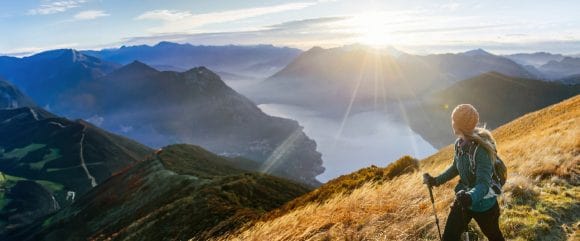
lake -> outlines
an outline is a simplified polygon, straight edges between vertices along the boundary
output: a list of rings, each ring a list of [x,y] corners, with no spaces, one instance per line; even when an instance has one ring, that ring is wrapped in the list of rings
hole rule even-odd
[[[420,160],[438,151],[419,135],[414,132],[405,124],[395,118],[395,114],[391,114],[377,111],[357,113],[350,116],[344,121],[322,116],[304,107],[282,104],[260,104],[259,108],[269,115],[293,119],[298,121],[308,136],[316,141],[318,150],[322,155],[326,171],[317,177],[322,183],[341,175],[350,173],[359,169],[373,165],[383,167],[405,155],[410,155]]]

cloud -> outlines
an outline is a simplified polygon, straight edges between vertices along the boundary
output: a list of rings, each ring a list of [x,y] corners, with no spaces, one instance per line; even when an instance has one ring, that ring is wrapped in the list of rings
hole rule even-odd
[[[236,31],[209,32],[203,33],[165,33],[134,37],[125,39],[124,44],[153,44],[162,41],[185,42],[195,44],[220,45],[233,44],[245,44],[249,45],[256,44],[275,44],[306,48],[319,44],[318,41],[322,41],[329,45],[341,45],[337,41],[356,37],[354,33],[342,31],[334,26],[334,24],[352,18],[349,16],[338,16],[334,17],[326,17],[298,20],[283,22],[279,24],[266,26],[258,30]]]
[[[395,31],[394,31],[390,33],[399,34],[413,34],[426,33],[449,32],[455,32],[472,31],[503,28],[507,27],[512,26],[514,25],[508,24],[490,24],[488,25],[481,25],[465,26],[451,27],[433,28],[429,28],[411,29]]]
[[[152,10],[154,11],[149,11],[144,13],[140,15],[135,18],[137,20],[154,20],[171,21],[175,21],[189,17],[193,16],[190,12],[186,11],[164,10]]]
[[[86,0],[61,0],[57,1],[46,1],[37,8],[33,9],[30,9],[28,12],[29,15],[46,15],[58,13],[67,11],[68,10],[74,8],[79,7],[81,4],[86,2]]]
[[[109,16],[110,14],[103,12],[105,11],[97,10],[89,10],[85,11],[82,11],[73,16],[75,20],[90,20],[102,17]]]
[[[316,27],[320,27],[334,23],[346,20],[353,17],[347,16],[337,16],[335,17],[326,17],[307,19],[290,21],[268,26],[267,28],[274,30],[289,30],[306,29],[310,29]]]
[[[460,8],[460,4],[456,2],[450,2],[452,3],[448,3],[440,5],[440,9],[448,11],[455,11]]]
[[[192,32],[197,27],[203,26],[208,24],[217,23],[229,22],[253,17],[287,11],[302,9],[317,4],[317,2],[300,2],[298,3],[290,3],[263,7],[259,7],[231,10],[214,12],[199,14],[193,14],[188,11],[162,10],[155,10],[146,12],[136,17],[135,20],[156,20],[164,22],[160,27],[150,29],[151,32],[158,33]]]
[[[21,57],[29,56],[36,53],[44,51],[53,49],[72,48],[76,47],[79,45],[76,43],[64,43],[62,44],[48,45],[39,47],[39,46],[22,47],[18,48],[12,48],[8,51],[0,51],[0,56],[4,55],[8,56]]]

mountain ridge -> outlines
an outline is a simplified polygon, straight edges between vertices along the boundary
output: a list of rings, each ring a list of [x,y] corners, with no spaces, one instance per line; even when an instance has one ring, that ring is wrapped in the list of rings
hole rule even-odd
[[[384,109],[384,105],[398,101],[412,99],[447,87],[459,81],[491,71],[499,72],[512,76],[531,78],[535,77],[522,66],[507,58],[491,54],[482,50],[455,54],[435,54],[423,56],[419,55],[403,54],[397,57],[390,55],[388,51],[360,48],[337,48],[325,49],[318,47],[314,47],[299,56],[283,69],[262,82],[260,87],[267,93],[248,94],[261,103],[269,103],[273,102],[305,106],[342,117],[344,110],[348,109],[352,111],[366,111],[376,109]],[[294,92],[286,94],[282,90],[291,88]]]
[[[301,52],[301,50],[287,47],[278,47],[271,45],[228,45],[214,46],[183,44],[164,41],[152,45],[123,46],[119,48],[113,48],[96,51],[87,50],[82,52],[105,60],[122,64],[127,64],[135,60],[141,61],[149,65],[156,66],[165,66],[163,70],[176,69],[190,69],[196,66],[203,65],[219,72],[227,72],[254,77],[263,77],[269,75],[274,71],[283,67],[297,55]]]
[[[309,190],[307,187],[287,180],[251,171],[245,171],[232,166],[233,162],[209,152],[198,146],[184,145],[174,145],[165,147],[147,160],[136,164],[117,174],[82,197],[73,205],[12,234],[9,240],[32,240],[42,237],[43,240],[67,240],[155,240],[184,239],[203,240],[221,234],[255,220],[266,211],[279,206],[288,200]]]

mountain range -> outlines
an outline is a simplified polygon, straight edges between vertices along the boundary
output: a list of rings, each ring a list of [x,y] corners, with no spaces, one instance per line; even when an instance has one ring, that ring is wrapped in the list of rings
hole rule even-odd
[[[546,52],[537,52],[535,53],[521,53],[517,54],[505,55],[504,57],[508,58],[519,64],[524,65],[522,66],[530,65],[537,68],[551,61],[560,61],[567,56],[560,54],[554,54]]]
[[[119,48],[105,49],[97,51],[82,51],[88,55],[94,56],[106,61],[122,64],[128,64],[136,60],[147,64],[161,70],[184,71],[199,66],[205,66],[215,71],[256,78],[261,78],[271,75],[285,66],[303,51],[287,47],[277,47],[270,45],[238,46],[237,45],[215,46],[196,46],[189,44],[181,44],[169,42],[161,42],[153,46],[144,45],[132,46],[124,46]]]
[[[574,75],[580,74],[580,58],[566,57],[559,61],[553,60],[539,67],[539,70],[543,72],[547,78],[552,79],[559,79]]]
[[[342,115],[345,109],[357,110],[382,109],[383,103],[413,98],[446,88],[456,82],[491,71],[495,71],[509,76],[531,78],[536,77],[520,65],[506,58],[492,54],[480,49],[457,54],[413,55],[402,53],[397,56],[391,55],[389,51],[380,51],[367,47],[361,46],[357,47],[324,49],[317,47],[311,49],[298,56],[295,60],[282,70],[265,80],[261,88],[265,90],[262,95],[256,94],[258,103],[286,103],[307,106],[316,110]]]
[[[15,85],[22,91],[29,96],[40,106],[44,106],[49,107],[55,103],[69,100],[62,99],[60,94],[69,90],[70,88],[85,82],[89,82],[97,78],[101,77],[119,67],[119,64],[103,61],[97,58],[83,54],[73,49],[61,49],[43,52],[32,56],[22,58],[6,57],[7,56],[0,57],[0,75]]]
[[[204,67],[192,68],[185,72],[159,71],[139,61],[134,61],[124,66],[97,58],[74,50],[67,49],[50,51],[23,58],[3,57],[0,63],[0,74],[19,87],[39,105],[58,115],[73,118],[80,118],[112,132],[127,136],[151,147],[159,147],[176,143],[188,143],[200,145],[222,155],[237,156],[264,162],[264,171],[296,180],[315,186],[321,184],[314,178],[325,170],[322,166],[321,154],[316,151],[316,143],[306,136],[296,121],[268,116],[261,111],[255,104],[226,85],[217,74]],[[263,46],[263,48],[276,50],[279,48]],[[170,45],[162,42],[158,47]],[[225,48],[239,49],[232,46]]]

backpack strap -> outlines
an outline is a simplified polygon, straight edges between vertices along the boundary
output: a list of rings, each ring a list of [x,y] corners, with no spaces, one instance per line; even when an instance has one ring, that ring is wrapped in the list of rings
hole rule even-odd
[[[475,176],[476,170],[476,155],[479,145],[480,144],[475,144],[475,148],[472,154],[471,151],[468,156],[470,161],[470,167],[472,174],[474,174]]]

